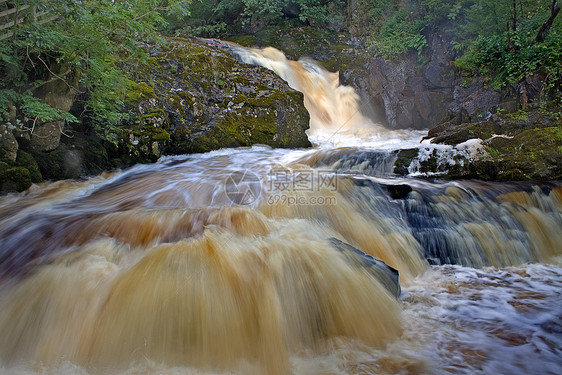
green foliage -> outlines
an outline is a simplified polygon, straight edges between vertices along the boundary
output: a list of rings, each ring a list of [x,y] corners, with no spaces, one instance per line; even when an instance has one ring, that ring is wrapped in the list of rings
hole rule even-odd
[[[562,76],[562,27],[559,19],[555,19],[552,28],[544,41],[538,43],[536,39],[539,28],[549,18],[551,1],[546,0],[538,1],[519,1],[517,7],[515,30],[513,24],[513,11],[511,2],[498,2],[474,1],[472,5],[466,8],[466,16],[467,22],[461,28],[465,35],[472,36],[462,56],[455,61],[455,65],[468,74],[477,73],[490,76],[493,84],[498,87],[521,82],[528,77],[538,73],[545,77],[544,82],[545,93],[555,94],[561,90]]]
[[[166,24],[165,16],[187,16],[189,1],[169,0],[146,0],[142,1],[122,0],[83,1],[60,0],[29,0],[25,2],[38,6],[39,11],[44,10],[59,16],[58,21],[40,25],[28,20],[18,27],[14,37],[0,47],[0,68],[4,78],[0,79],[0,113],[6,113],[8,101],[12,102],[25,117],[45,121],[61,119],[73,122],[77,120],[75,116],[40,102],[34,95],[37,89],[49,81],[61,80],[74,90],[80,92],[82,109],[80,114],[83,120],[88,119],[102,135],[106,133],[103,128],[117,126],[123,117],[119,114],[126,89],[126,77],[118,66],[124,61],[136,61],[141,65],[147,57],[144,48],[147,42],[163,42],[156,30]]]
[[[185,34],[207,37],[223,37],[243,33],[254,32],[264,27],[278,25],[288,19],[295,19],[298,23],[330,28],[332,30],[341,30],[345,24],[345,10],[346,2],[342,0],[332,1],[320,0],[197,0],[191,6],[191,17],[183,18],[168,19],[168,25],[166,32],[178,35]]]
[[[360,2],[357,9],[353,13],[353,21],[356,26],[356,32],[363,33],[369,36],[373,49],[376,54],[388,59],[393,59],[415,49],[420,55],[422,51],[428,44],[426,34],[429,29],[437,29],[446,31],[452,28],[451,20],[460,18],[457,0],[426,0],[410,1],[388,0],[366,0]]]
[[[428,44],[426,37],[431,30],[448,34],[453,38],[452,49],[459,57],[454,61],[455,66],[469,76],[477,73],[488,77],[495,88],[521,82],[531,75],[539,73],[544,79],[544,92],[552,98],[560,98],[562,78],[562,35],[561,16],[555,19],[551,29],[545,40],[538,42],[536,36],[541,26],[550,16],[552,0],[517,0],[515,10],[513,8],[513,1],[465,0],[363,0],[356,3],[358,8],[351,11],[354,31],[369,36],[373,50],[376,54],[387,59],[393,59],[413,50],[420,54]]]
[[[525,121],[527,121],[528,117],[528,113],[524,110],[518,110],[518,111],[511,113],[506,114],[506,117],[516,120]]]
[[[410,49],[414,49],[420,54],[422,49],[427,46],[427,41],[422,32],[427,24],[426,20],[422,19],[411,19],[410,14],[407,9],[401,9],[386,21],[378,31],[372,35],[372,45],[377,53],[388,58],[392,58],[404,54]]]
[[[0,115],[5,115],[9,113],[8,103],[11,103],[21,110],[26,117],[35,121],[43,121],[64,120],[68,122],[76,122],[78,121],[76,117],[70,113],[52,107],[47,104],[41,102],[35,97],[30,94],[21,94],[11,89],[0,89]]]

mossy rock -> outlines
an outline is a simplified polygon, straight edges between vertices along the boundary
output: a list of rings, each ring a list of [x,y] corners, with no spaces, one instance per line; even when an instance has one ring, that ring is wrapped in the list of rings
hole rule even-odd
[[[455,145],[474,138],[482,139],[487,152],[473,160],[463,162],[444,175],[449,178],[472,177],[488,180],[562,180],[562,118],[543,113],[538,108],[525,111],[496,115],[484,122],[463,124],[452,126],[441,124],[430,131],[428,137],[435,137],[431,142]]]
[[[416,147],[415,149],[409,149],[399,150],[397,153],[397,158],[394,164],[393,172],[398,175],[406,175],[410,172],[408,169],[414,159],[418,156],[419,151]]]
[[[30,173],[30,177],[32,182],[37,183],[43,181],[43,178],[38,165],[32,155],[20,149],[18,152],[16,161],[15,165],[17,166],[26,168]]]
[[[264,68],[241,63],[234,57],[219,48],[187,39],[171,38],[167,46],[148,51],[152,54],[150,65],[123,67],[130,72],[131,86],[126,110],[131,115],[118,130],[118,150],[112,156],[128,163],[156,161],[161,154],[177,154],[208,151],[225,147],[247,146],[258,143],[278,147],[306,147],[310,145],[305,133],[309,120],[308,113],[304,107],[302,94],[293,90],[274,73]]]
[[[497,151],[494,157],[490,157],[498,167],[498,174],[497,178],[501,180],[512,180],[529,179],[536,180],[551,179],[553,180],[562,179],[562,127],[556,126],[557,127],[535,128],[525,130],[516,134],[512,138],[502,137],[496,137],[489,142],[489,150]]]
[[[10,192],[14,191],[21,192],[27,190],[32,184],[31,175],[29,170],[23,167],[14,167],[10,166],[6,163],[0,161],[0,192]]]
[[[136,103],[141,100],[146,99],[156,99],[157,97],[155,93],[154,94],[154,89],[150,85],[145,82],[136,82],[129,80],[127,89],[125,99],[127,103]]]
[[[20,149],[19,148],[17,155],[16,161],[6,160],[0,162],[0,192],[11,192],[15,191],[19,192],[27,190],[31,185],[33,183],[41,182],[43,179],[38,165],[33,157],[28,153]]]
[[[452,145],[456,145],[471,139],[487,139],[501,131],[501,129],[498,124],[492,121],[486,121],[486,122],[463,124],[448,129],[444,127],[438,132],[439,126],[431,130],[426,138],[433,138],[431,142]]]

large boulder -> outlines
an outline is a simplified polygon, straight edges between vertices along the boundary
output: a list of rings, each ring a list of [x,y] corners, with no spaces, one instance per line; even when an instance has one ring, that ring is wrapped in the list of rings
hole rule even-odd
[[[127,109],[129,118],[119,130],[119,157],[130,162],[153,161],[163,154],[175,154],[203,152],[226,147],[248,146],[254,144],[265,144],[275,147],[306,147],[310,145],[305,131],[308,127],[309,115],[304,107],[302,94],[292,89],[274,73],[264,68],[240,63],[234,57],[220,49],[198,41],[182,39],[172,39],[165,47],[147,46],[150,55],[147,66],[125,67],[130,73],[131,82],[127,97]]]
[[[42,102],[50,106],[63,112],[68,112],[73,104],[76,93],[76,89],[78,82],[78,74],[73,73],[71,69],[58,64],[52,64],[50,71],[55,71],[58,77],[65,77],[65,79],[56,79],[48,81],[34,90],[33,94]],[[59,145],[63,129],[65,124],[65,120],[56,120],[43,122],[29,119],[29,123],[33,122],[33,125],[27,125],[33,129],[30,134],[30,148],[36,151],[50,151],[56,149]]]

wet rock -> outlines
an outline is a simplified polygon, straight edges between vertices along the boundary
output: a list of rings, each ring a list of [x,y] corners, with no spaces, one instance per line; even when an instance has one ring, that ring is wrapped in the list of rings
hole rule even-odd
[[[416,147],[415,149],[407,149],[399,150],[397,154],[397,158],[395,162],[393,171],[395,174],[403,176],[409,174],[409,167],[412,161],[418,156],[419,151]]]
[[[350,245],[335,238],[329,238],[332,247],[344,254],[350,263],[357,267],[362,267],[366,269],[393,295],[398,298],[400,296],[401,290],[399,283],[399,274],[397,270],[387,265],[386,263],[367,254]]]
[[[18,192],[24,191],[30,187],[32,183],[37,183],[42,181],[42,175],[36,162],[32,156],[21,149],[17,151],[17,156],[15,160],[4,158],[0,161],[0,194],[17,191]]]
[[[9,160],[15,161],[17,154],[18,148],[18,144],[12,132],[12,130],[8,124],[0,124],[0,158],[5,158]]]
[[[17,156],[15,164],[17,166],[26,168],[29,172],[31,181],[35,183],[42,182],[43,178],[38,165],[32,155],[22,150],[18,150]]]
[[[444,177],[461,178],[478,178],[488,180],[556,180],[562,178],[562,118],[542,113],[537,109],[531,109],[527,111],[522,111],[492,116],[487,121],[472,123],[462,123],[458,125],[441,124],[430,130],[428,135],[434,143],[442,143],[454,146],[472,139],[481,139],[484,152],[472,160],[465,160],[462,167],[445,173]],[[427,166],[427,171],[433,171],[432,166]]]
[[[421,64],[418,55],[413,53],[396,60],[386,60],[380,57],[370,60],[367,66],[367,79],[370,85],[362,90],[362,96],[369,97],[372,103],[376,106],[375,111],[384,114],[387,126],[391,128],[411,128],[422,129],[429,128],[441,120],[446,114],[446,108],[452,100],[452,91],[455,80],[453,67],[451,63],[453,56],[450,46],[450,41],[441,35],[436,33],[428,36],[429,46],[424,53],[425,64]]]
[[[406,197],[413,190],[411,186],[404,184],[399,184],[397,185],[385,185],[389,194],[392,199],[402,199]]]

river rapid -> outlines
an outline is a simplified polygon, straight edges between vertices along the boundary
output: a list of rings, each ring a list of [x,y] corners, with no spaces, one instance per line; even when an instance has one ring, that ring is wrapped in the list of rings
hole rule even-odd
[[[392,169],[398,149],[418,147],[421,155],[435,148],[445,159],[459,153],[481,152],[477,144],[455,150],[421,141],[424,131],[389,131],[361,116],[356,93],[312,61],[289,62],[277,49],[239,49],[240,59],[270,68],[305,95],[305,103],[311,115],[310,138],[315,148],[298,150],[283,150],[260,146],[162,158],[156,162],[81,180],[45,183],[22,193],[0,197],[0,374],[543,374],[560,374],[562,368],[562,186],[559,182],[501,183],[474,181],[434,181],[418,174],[414,162],[407,177],[394,176]],[[353,248],[382,261],[399,272],[400,294],[378,277],[364,255]]]

